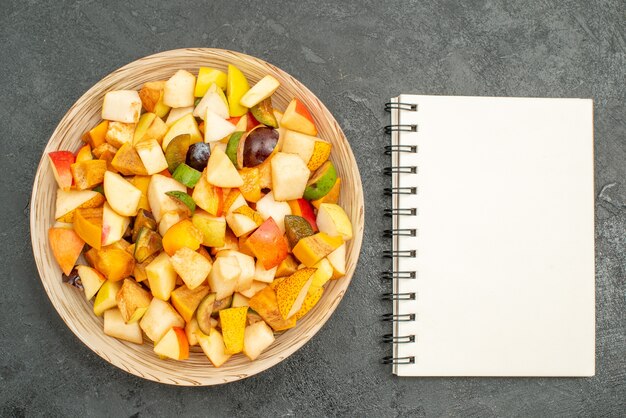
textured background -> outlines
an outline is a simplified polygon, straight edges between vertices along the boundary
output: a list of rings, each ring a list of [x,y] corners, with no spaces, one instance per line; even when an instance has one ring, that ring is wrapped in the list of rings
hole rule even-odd
[[[370,1],[338,5],[332,0],[283,4],[273,1],[237,3],[228,1],[213,2],[133,1],[66,1],[48,2],[2,0],[0,22],[0,159],[2,208],[0,212],[1,271],[0,314],[0,416],[42,415],[59,416],[237,415],[470,416],[616,416],[626,411],[626,332],[624,272],[626,265],[626,89],[626,3],[622,0],[595,2],[587,0],[562,1],[558,7],[543,1],[473,1],[471,6],[450,1],[424,2]],[[279,66],[305,83],[332,110],[351,142],[366,188],[366,232],[360,263],[349,291],[331,320],[303,349],[271,370],[241,382],[213,388],[175,388],[141,380],[110,366],[90,351],[65,327],[46,297],[33,262],[29,240],[28,205],[33,175],[46,141],[67,109],[83,92],[109,72],[137,58],[160,51],[189,46],[217,47],[249,53]],[[388,203],[380,191],[389,180],[380,174],[387,161],[381,150],[387,140],[380,129],[389,119],[382,109],[385,100],[403,91],[430,94],[586,97],[595,99],[597,287],[597,374],[595,378],[559,379],[396,378],[378,360],[391,351],[377,341],[389,328],[377,320],[391,306],[378,298],[386,288],[377,274],[388,267],[379,256],[388,243],[380,238],[387,223],[379,214]]]

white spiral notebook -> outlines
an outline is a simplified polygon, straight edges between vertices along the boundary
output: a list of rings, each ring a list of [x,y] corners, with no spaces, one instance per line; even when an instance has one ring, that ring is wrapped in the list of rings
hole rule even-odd
[[[393,301],[393,312],[383,318],[393,323],[393,334],[385,337],[393,346],[393,356],[386,358],[398,376],[593,376],[595,372],[595,310],[593,105],[590,99],[569,99],[464,97],[401,95],[386,105],[391,112],[391,145],[385,148],[392,159],[392,187],[385,191],[392,196],[393,229],[386,233],[392,236],[393,271],[386,276],[393,280],[393,292],[385,296]]]

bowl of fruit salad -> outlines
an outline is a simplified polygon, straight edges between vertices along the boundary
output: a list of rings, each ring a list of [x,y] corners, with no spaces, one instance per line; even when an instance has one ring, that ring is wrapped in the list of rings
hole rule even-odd
[[[39,164],[32,191],[30,218],[33,251],[44,289],[63,320],[81,341],[111,364],[143,378],[174,385],[215,385],[241,379],[268,369],[298,350],[323,326],[340,302],[351,280],[360,251],[364,221],[363,191],[357,166],[347,140],[331,113],[306,87],[285,72],[257,58],[226,50],[198,48],[169,51],[142,58],[111,73],[86,92],[68,111],[52,135]]]

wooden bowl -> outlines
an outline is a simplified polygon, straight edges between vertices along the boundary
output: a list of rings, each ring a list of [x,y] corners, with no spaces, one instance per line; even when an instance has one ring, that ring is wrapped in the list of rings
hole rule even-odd
[[[270,368],[296,351],[318,332],[339,304],[352,278],[361,247],[364,224],[364,207],[362,185],[357,165],[347,140],[337,122],[318,98],[292,76],[264,61],[244,54],[219,49],[195,48],[168,51],[142,58],[111,73],[86,92],[67,112],[50,138],[39,164],[32,191],[30,216],[32,248],[43,285],[51,301],[63,320],[79,339],[102,358],[123,370],[146,379],[173,385],[216,385],[245,378]],[[345,277],[329,283],[322,298],[315,308],[299,321],[296,327],[278,336],[274,344],[255,361],[251,361],[241,354],[234,356],[220,368],[214,368],[203,353],[195,346],[186,361],[160,360],[153,351],[153,344],[148,341],[140,346],[104,335],[102,327],[102,319],[93,315],[92,302],[86,301],[82,292],[62,283],[61,273],[48,244],[47,231],[54,223],[55,196],[57,187],[47,156],[48,152],[59,150],[79,150],[81,135],[99,122],[103,96],[108,91],[120,89],[139,89],[145,82],[167,79],[178,69],[185,69],[197,74],[199,66],[208,66],[225,70],[228,63],[232,63],[242,70],[252,85],[266,74],[271,74],[281,82],[281,86],[272,98],[277,109],[284,109],[293,97],[299,98],[310,109],[321,137],[331,142],[333,146],[331,158],[342,181],[340,204],[346,211],[353,224],[354,237],[347,245],[347,273]]]

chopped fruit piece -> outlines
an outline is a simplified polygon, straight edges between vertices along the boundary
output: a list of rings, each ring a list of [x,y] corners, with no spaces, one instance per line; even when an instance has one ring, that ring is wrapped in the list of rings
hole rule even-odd
[[[118,214],[112,209],[108,203],[105,203],[103,207],[102,218],[101,246],[107,246],[121,240],[130,224],[130,218]]]
[[[154,342],[158,342],[168,331],[171,327],[179,327],[181,328],[185,326],[185,321],[170,304],[157,298],[153,298],[146,312],[142,318],[139,325],[148,337]]]
[[[73,178],[71,170],[71,166],[75,161],[75,155],[68,151],[56,151],[48,154],[54,176],[60,189],[64,191],[69,191],[72,185]]]
[[[148,199],[148,190],[151,179],[151,176],[135,176],[131,178],[130,177],[129,182],[139,189],[141,192],[141,198],[139,202],[139,210],[143,209],[149,211],[151,210],[150,205]]]
[[[231,306],[233,308],[240,307],[249,306],[249,298],[248,298],[244,296],[240,293],[234,293],[233,298]]]
[[[241,270],[237,257],[232,256],[216,258],[208,278],[209,285],[212,291],[216,293],[216,297],[218,300],[229,296],[233,294],[237,285]]]
[[[215,293],[210,293],[203,297],[196,309],[195,314],[195,318],[197,322],[199,328],[204,334],[209,334],[212,328],[212,315],[215,302],[216,302]]]
[[[166,193],[170,198],[176,200],[178,208],[178,212],[182,212],[185,213],[185,216],[191,216],[194,212],[196,208],[196,205],[192,198],[186,193],[179,191],[171,191]]]
[[[105,138],[107,130],[108,132],[108,127],[109,121],[104,120],[95,127],[88,132],[86,136],[87,142],[91,147],[93,149],[105,143],[106,143]]]
[[[240,352],[243,350],[245,327],[246,329],[246,316],[248,308],[246,305],[245,307],[241,307],[224,309],[219,312],[221,326],[227,354],[235,354]]]
[[[291,209],[291,214],[299,216],[307,220],[311,227],[313,232],[317,232],[318,228],[316,222],[316,217],[312,206],[310,202],[304,199],[296,199],[288,202]]]
[[[198,249],[202,241],[203,237],[202,235],[189,219],[184,219],[170,228],[163,237],[162,244],[163,242],[163,248],[167,254],[171,256],[181,248],[186,247],[194,251]]]
[[[255,261],[253,257],[234,250],[225,250],[217,253],[216,258],[227,257],[234,256],[238,261],[240,269],[240,273],[237,279],[237,283],[235,289],[238,292],[244,291],[250,288],[254,279],[255,269]]]
[[[148,112],[154,112],[161,118],[165,116],[169,110],[169,107],[164,105],[162,101],[163,92],[165,81],[146,82],[139,92],[140,99],[144,108]]]
[[[290,254],[278,265],[276,273],[276,278],[284,277],[289,276],[295,272],[298,268],[298,264],[294,258]]]
[[[292,251],[294,256],[298,258],[305,266],[312,267],[322,259],[342,245],[344,240],[340,237],[332,237],[322,232],[317,233],[317,234],[301,239],[293,249]]]
[[[158,115],[147,113],[142,116],[135,130],[133,138],[133,144],[136,145],[145,141],[155,140],[160,145],[168,130],[168,126]],[[154,117],[150,116],[147,116],[144,122],[144,126],[141,125],[144,115],[154,115]]]
[[[195,317],[186,323],[185,328],[185,332],[190,346],[194,346],[198,345],[198,340],[196,336],[196,332],[199,331],[198,324],[198,323]]]
[[[190,113],[182,117],[172,124],[162,140],[162,148],[166,150],[171,141],[178,136],[185,134],[189,134],[189,144],[203,141],[202,140],[202,135],[199,130],[196,120],[191,113]],[[185,149],[182,158],[183,163],[187,149]]]
[[[84,288],[85,296],[87,300],[91,300],[96,294],[100,288],[106,280],[102,274],[96,270],[90,267],[82,265],[76,266],[78,275],[80,276],[81,282]]]
[[[207,67],[200,67],[195,87],[194,96],[197,97],[203,97],[206,93],[209,88],[212,84],[216,84],[221,90],[226,90],[227,86],[227,74],[219,70],[213,68]]]
[[[278,122],[273,110],[271,98],[268,97],[260,102],[254,106],[250,108],[250,112],[256,120],[265,125],[269,127],[278,128]]]
[[[309,135],[317,136],[317,131],[312,117],[305,105],[297,99],[295,97],[287,107],[281,119],[281,126],[287,129],[303,133]]]
[[[310,172],[305,163],[297,155],[280,152],[272,156],[271,165],[272,183],[274,196],[276,200],[283,201],[302,198],[309,178]]]
[[[337,203],[339,199],[340,193],[341,179],[338,177],[334,185],[331,189],[326,195],[321,198],[316,200],[312,200],[311,203],[314,207],[318,209],[324,203]]]
[[[344,210],[339,205],[327,203],[324,203],[319,206],[317,217],[317,222],[320,231],[332,236],[341,236],[344,241],[352,239],[353,234],[351,222]]]
[[[235,236],[239,237],[252,231],[258,227],[263,223],[262,217],[254,210],[247,206],[242,206],[237,209],[226,216],[226,220],[229,226],[235,235]]]
[[[161,236],[164,236],[171,227],[178,223],[182,220],[187,218],[187,213],[182,213],[178,211],[170,211],[163,214],[163,215],[159,224],[158,231]]]
[[[321,198],[330,192],[336,182],[337,176],[335,168],[331,161],[326,161],[311,177],[306,185],[303,197],[308,200],[316,200]]]
[[[194,106],[188,106],[190,107],[176,108],[172,109],[169,113],[167,119],[165,123],[168,128],[170,127],[179,120],[188,115],[193,113]]]
[[[253,281],[251,287],[248,289],[244,291],[238,292],[245,297],[250,298],[252,297],[262,290],[267,286],[267,283],[257,281]]]
[[[223,192],[221,187],[210,184],[205,175],[201,176],[192,193],[192,198],[196,204],[198,206],[210,214],[216,216],[221,216],[223,211]]]
[[[110,281],[116,282],[128,277],[134,272],[135,260],[133,256],[126,251],[113,245],[111,246],[103,247],[98,252],[95,268],[105,276]]]
[[[172,174],[173,178],[178,181],[182,184],[190,188],[195,187],[199,180],[201,176],[201,172],[197,171],[186,164],[181,162]]]
[[[240,131],[234,131],[229,137],[225,153],[229,158],[233,164],[237,169],[241,169],[243,166],[243,162],[238,160],[238,154],[239,146],[242,140],[245,140],[246,132]]]
[[[227,354],[223,338],[220,332],[215,329],[211,329],[210,333],[208,336],[201,332],[197,333],[196,334],[198,341],[203,351],[214,367],[218,368],[226,362],[231,356],[231,354]]]
[[[229,114],[228,103],[223,91],[217,85],[213,84],[209,88],[204,96],[200,99],[193,112],[193,115],[198,118],[205,120],[207,110],[209,110],[223,119],[229,119]]]
[[[164,86],[163,101],[164,104],[173,108],[177,108],[189,106],[193,106],[195,100],[194,95],[196,80],[195,76],[187,71],[183,70],[178,70],[170,79],[166,81]]]
[[[194,314],[199,305],[209,292],[209,286],[199,286],[194,289],[190,289],[186,285],[182,285],[174,290],[171,294],[171,302],[175,309],[176,309],[186,322],[190,322],[194,318]]]
[[[196,228],[200,231],[203,237],[202,244],[208,247],[220,247],[225,244],[226,222],[224,217],[217,217],[198,209],[192,216],[192,222]]]
[[[314,234],[314,232],[309,223],[303,217],[292,215],[286,215],[285,218],[285,222],[286,236],[288,241],[291,248],[295,247],[299,240],[306,237],[310,236]]]
[[[290,130],[284,130],[282,146],[281,152],[299,155],[305,164],[308,164],[314,152],[316,142],[319,141],[319,138]]]
[[[116,296],[116,302],[122,316],[122,317],[126,323],[132,323],[136,322],[144,315],[147,310],[152,298],[149,292],[144,289],[140,284],[131,279],[125,279],[121,287]]]
[[[111,206],[118,214],[126,216],[135,216],[137,212],[142,193],[139,189],[134,186],[120,175],[109,171],[107,171],[104,176],[104,190],[106,199]]]
[[[134,90],[120,90],[116,91],[110,91],[105,94],[102,107],[102,118],[111,121],[115,121],[125,123],[137,123],[139,119],[142,107],[142,103],[138,92]]]
[[[246,200],[241,193],[239,189],[235,188],[230,190],[230,191],[226,197],[224,203],[224,210],[227,214],[231,213],[235,210],[242,206],[247,206]]]
[[[257,167],[259,170],[260,185],[261,189],[270,189],[272,186],[272,181],[271,164],[272,156],[271,156]],[[276,149],[280,149],[279,144],[277,144]]]
[[[133,271],[133,276],[137,282],[143,282],[148,279],[146,271],[146,267],[156,258],[156,254],[154,254],[147,258],[144,262],[140,263],[135,262],[135,267]]]
[[[207,164],[206,175],[207,181],[211,184],[220,187],[229,187],[227,188],[240,187],[243,185],[243,180],[230,160],[226,155],[223,150],[216,148],[212,152]]]
[[[118,150],[119,149],[115,147],[105,142],[105,143],[98,146],[99,147],[92,148],[92,153],[96,158],[109,161],[108,160],[108,156],[107,158],[103,157],[105,154],[109,155],[110,153],[111,157],[111,161],[115,154]]]
[[[311,268],[306,268],[295,271],[297,272],[281,281],[277,285],[275,289],[278,306],[283,319],[287,319],[291,317],[300,310],[313,279],[313,275],[317,269]]]
[[[236,128],[235,126],[219,115],[215,113],[209,108],[207,108],[204,119],[205,123],[204,130],[204,140],[206,143],[219,141],[235,132]]]
[[[153,295],[156,298],[166,301],[170,298],[171,292],[175,289],[177,275],[170,261],[169,257],[166,253],[162,252],[145,268],[149,286]]]
[[[229,112],[231,117],[242,116],[247,113],[248,109],[240,103],[240,100],[250,88],[247,80],[245,76],[238,68],[233,65],[229,64],[228,67],[227,90],[227,96],[229,104]]]
[[[189,289],[193,290],[202,284],[208,276],[212,267],[211,262],[200,254],[186,247],[182,247],[176,251],[174,255],[171,256],[170,261],[174,269]]]
[[[71,165],[71,173],[73,177],[75,186],[79,190],[83,190],[92,188],[97,185],[102,183],[104,179],[104,175],[107,169],[107,163],[102,160],[89,160],[80,162]]]
[[[99,250],[101,246],[103,212],[103,208],[82,208],[76,210],[74,216],[74,230],[78,235],[83,240],[92,247],[93,247]]]
[[[162,238],[158,233],[144,226],[138,233],[134,249],[134,256],[137,262],[142,263],[146,261],[151,256],[162,250]]]
[[[178,360],[186,360],[189,356],[189,344],[184,329],[177,327],[173,327],[167,331],[167,333],[154,345],[154,352],[162,357]]]
[[[275,339],[272,329],[264,322],[260,321],[246,327],[244,334],[244,341],[243,352],[250,360],[254,360],[273,343]]]
[[[177,210],[177,205],[166,193],[170,191],[176,191],[186,192],[187,188],[176,180],[159,174],[156,174],[152,176],[150,181],[147,195],[150,207],[156,221],[160,222],[164,213]]]
[[[280,86],[280,82],[270,75],[266,75],[244,94],[240,99],[240,105],[250,108],[256,105],[262,101],[270,97]]]
[[[270,217],[247,239],[247,244],[256,257],[261,261],[265,269],[270,269],[280,264],[287,256],[288,250],[287,243],[275,221]]]
[[[238,145],[238,153],[237,157],[240,167],[255,167],[261,164],[275,152],[279,137],[279,132],[272,128],[259,125],[244,136]]]
[[[211,151],[209,145],[203,142],[199,142],[190,145],[187,152],[185,161],[187,165],[196,170],[201,172],[205,169],[209,159]]]
[[[100,316],[106,311],[112,308],[117,307],[116,296],[122,285],[122,283],[118,281],[118,282],[107,280],[100,288],[96,296],[93,307],[94,312],[96,316]]]
[[[270,269],[265,269],[262,263],[257,259],[255,267],[254,280],[267,283],[271,283],[275,278],[278,266],[276,266]]]
[[[85,242],[73,229],[59,228],[50,228],[48,233],[50,246],[54,256],[62,270],[67,275],[69,275],[82,251]]]
[[[313,275],[313,280],[311,286],[319,287],[323,287],[326,282],[331,279],[333,274],[333,270],[332,266],[328,260],[324,258],[314,265],[313,267],[317,269]]]
[[[110,145],[116,148],[120,148],[123,144],[128,143],[132,143],[134,135],[135,125],[134,123],[110,122],[108,128],[105,138],[106,142]]]
[[[296,322],[295,315],[288,319],[284,319],[280,312],[275,291],[269,286],[267,286],[250,298],[249,302],[250,308],[257,312],[272,329],[277,332],[286,330],[295,326]]]
[[[308,170],[314,171],[318,169],[321,165],[327,161],[330,155],[332,146],[330,143],[323,141],[319,140],[315,142],[312,156],[311,157],[307,164]]]
[[[145,209],[140,209],[136,217],[135,217],[132,234],[132,241],[135,242],[142,228],[146,228],[155,231],[157,228],[156,219],[155,221],[154,217],[151,212]]]
[[[150,175],[158,173],[168,168],[168,163],[161,147],[155,139],[148,139],[136,144],[136,151],[140,158],[146,172]]]
[[[339,247],[327,256],[327,258],[333,269],[332,279],[335,280],[345,275],[346,271],[346,244],[344,243]]]
[[[295,319],[298,320],[308,313],[314,306],[318,303],[322,296],[324,291],[324,288],[311,285],[309,289],[302,305],[299,311],[295,315]]]
[[[119,309],[112,308],[104,312],[104,333],[109,336],[137,344],[143,344],[143,337],[141,329],[137,322],[131,323],[127,323],[125,322]]]
[[[282,201],[276,201],[273,192],[270,192],[258,201],[256,205],[257,210],[264,220],[271,218],[273,218],[283,235],[285,232],[285,227],[284,218],[288,215],[292,214],[290,205],[286,202]]]
[[[79,162],[93,160],[93,156],[91,152],[91,147],[88,143],[79,149],[79,150],[76,155],[76,162],[79,163]]]
[[[156,114],[147,112],[141,115],[137,124],[135,130],[132,143],[135,144],[139,143],[143,138],[149,127],[156,118]]]

